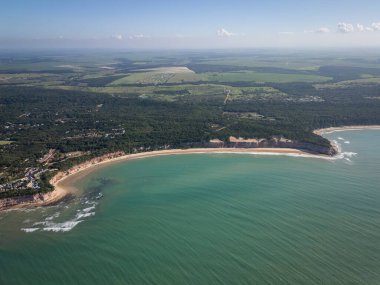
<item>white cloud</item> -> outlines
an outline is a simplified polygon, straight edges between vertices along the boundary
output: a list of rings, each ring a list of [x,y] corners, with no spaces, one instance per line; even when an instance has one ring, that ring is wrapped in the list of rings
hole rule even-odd
[[[217,35],[220,37],[230,37],[237,36],[238,34],[230,32],[223,28],[222,28],[217,31]]]
[[[351,33],[356,31],[359,32],[369,32],[380,31],[380,22],[373,22],[370,26],[366,26],[361,24],[357,24],[355,27],[351,24],[342,22],[340,23],[338,23],[338,31],[344,33]]]
[[[143,34],[135,34],[137,35],[132,35],[127,38],[132,39],[138,39],[149,38],[151,37]]]
[[[360,24],[357,24],[356,27],[359,32],[361,32],[365,31],[365,29],[364,25]]]
[[[361,24],[357,24],[356,26],[358,31],[361,32],[368,32],[376,30],[375,28],[376,24],[375,22],[374,24],[373,22],[372,27],[365,26]],[[380,28],[380,23],[377,23],[379,26],[379,30]]]
[[[305,30],[304,33],[307,34],[320,34],[329,33],[330,31],[330,29],[326,27],[320,27],[319,29],[315,30]]]
[[[280,35],[292,35],[295,33],[293,32],[288,32],[284,31],[286,32],[279,32]]]
[[[123,40],[123,36],[120,34],[117,34],[110,36],[114,39],[119,40]]]
[[[380,31],[380,22],[374,22],[373,24],[372,22],[371,28],[375,31]]]
[[[329,33],[330,31],[331,30],[326,27],[322,27],[318,29],[314,32],[317,33]]]
[[[337,28],[338,26],[338,31],[342,33],[351,33],[355,31],[354,27],[353,25],[348,23],[340,22],[339,24],[338,22]]]

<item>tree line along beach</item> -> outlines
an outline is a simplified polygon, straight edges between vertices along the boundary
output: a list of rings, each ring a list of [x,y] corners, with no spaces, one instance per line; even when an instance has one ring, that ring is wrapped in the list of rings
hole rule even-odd
[[[54,187],[53,191],[41,194],[36,194],[32,196],[12,198],[7,198],[0,200],[0,210],[4,210],[12,208],[27,207],[45,206],[54,204],[62,200],[69,195],[75,195],[75,189],[72,185],[72,182],[90,173],[100,167],[105,167],[111,164],[136,159],[140,159],[159,156],[174,155],[197,154],[217,154],[225,153],[265,155],[279,155],[327,159],[333,159],[335,157],[321,154],[312,154],[298,149],[282,148],[192,148],[188,149],[172,149],[146,152],[131,154],[126,154],[123,152],[115,152],[100,156],[89,160],[72,167],[66,171],[60,171],[50,180],[50,184]],[[354,130],[366,130],[364,129],[380,130],[380,125],[375,125],[371,126],[357,126],[333,127],[315,130],[314,133],[320,135],[343,131]]]

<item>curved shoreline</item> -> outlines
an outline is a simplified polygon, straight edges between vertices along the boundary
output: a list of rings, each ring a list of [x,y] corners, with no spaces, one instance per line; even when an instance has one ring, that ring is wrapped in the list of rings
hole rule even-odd
[[[45,206],[57,203],[70,195],[74,195],[76,190],[72,185],[73,182],[92,172],[100,167],[116,163],[130,160],[147,158],[161,156],[191,154],[221,154],[226,153],[262,155],[277,155],[297,157],[305,157],[332,160],[340,153],[333,157],[321,154],[311,154],[297,149],[287,148],[191,148],[189,149],[175,149],[152,151],[133,154],[127,154],[120,152],[113,153],[91,159],[83,163],[77,165],[64,172],[59,172],[49,181],[54,188],[54,190],[48,193],[33,195],[32,199],[25,202],[16,202],[4,206],[0,205],[0,210],[19,208]],[[354,130],[380,130],[380,125],[374,125],[372,126],[357,126],[335,127],[319,129],[312,132],[318,135],[329,134],[335,132]],[[12,197],[7,200],[12,200]]]
[[[68,178],[77,178],[76,176],[83,173],[85,175],[100,167],[120,162],[131,160],[162,156],[192,154],[242,154],[244,153],[256,155],[277,155],[299,157],[306,157],[324,159],[333,159],[326,155],[312,154],[297,149],[285,148],[191,148],[189,149],[175,149],[152,151],[133,154],[124,154],[119,155],[115,153],[107,155],[103,160],[102,157],[93,159],[73,167],[62,176],[58,176],[58,179],[53,180],[59,173],[51,180],[51,184],[55,187],[61,187],[66,186]],[[80,175],[81,178],[84,175]]]
[[[313,133],[321,136],[324,134],[328,134],[336,132],[349,131],[371,130],[380,130],[380,125],[370,125],[366,126],[354,125],[353,126],[333,127],[326,128],[314,130]]]
[[[297,149],[285,148],[192,148],[188,149],[175,149],[152,151],[133,154],[127,154],[123,152],[112,153],[91,159],[75,166],[66,171],[60,171],[50,180],[50,184],[55,188],[52,192],[37,194],[27,197],[23,197],[7,198],[0,200],[0,210],[46,206],[53,205],[61,201],[70,195],[74,195],[77,190],[72,184],[77,180],[97,169],[104,166],[125,161],[139,159],[161,156],[193,154],[221,154],[226,153],[265,155],[277,155],[301,157],[307,157],[325,159],[331,159],[331,157],[324,155],[311,154]]]

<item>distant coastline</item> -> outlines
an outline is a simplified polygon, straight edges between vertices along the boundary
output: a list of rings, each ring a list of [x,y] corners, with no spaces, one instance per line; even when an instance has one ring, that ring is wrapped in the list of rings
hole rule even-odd
[[[336,132],[347,131],[354,131],[367,130],[365,129],[372,130],[380,130],[380,125],[369,125],[365,126],[355,125],[353,126],[334,127],[333,127],[318,129],[313,131],[313,133],[321,136],[324,134],[328,134]]]
[[[66,171],[59,171],[50,181],[51,185],[54,186],[54,190],[48,193],[36,194],[29,199],[11,198],[7,198],[0,200],[0,210],[16,208],[34,207],[51,205],[57,203],[67,197],[75,194],[76,190],[72,184],[77,180],[101,167],[124,161],[161,156],[173,155],[196,154],[221,154],[226,153],[264,155],[277,155],[299,157],[305,157],[331,160],[336,158],[327,155],[319,154],[311,154],[301,150],[289,148],[191,148],[189,149],[173,149],[153,151],[131,154],[127,154],[123,152],[116,152],[97,157],[73,167]],[[369,129],[380,130],[380,125],[370,125],[368,126],[356,126],[334,127],[319,129],[312,132],[318,135],[329,134],[335,132],[354,130],[364,130]]]

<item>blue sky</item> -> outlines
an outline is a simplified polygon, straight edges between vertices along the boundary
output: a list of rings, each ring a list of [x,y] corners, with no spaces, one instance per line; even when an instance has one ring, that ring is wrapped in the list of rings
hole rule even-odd
[[[294,0],[268,0],[264,1],[246,0],[225,1],[203,0],[182,1],[166,0],[110,0],[106,1],[90,0],[0,0],[0,46],[27,46],[100,47],[170,48],[174,47],[205,48],[222,47],[303,46],[354,46],[359,45],[380,46],[380,1],[368,0],[357,1],[312,0],[308,1]]]

